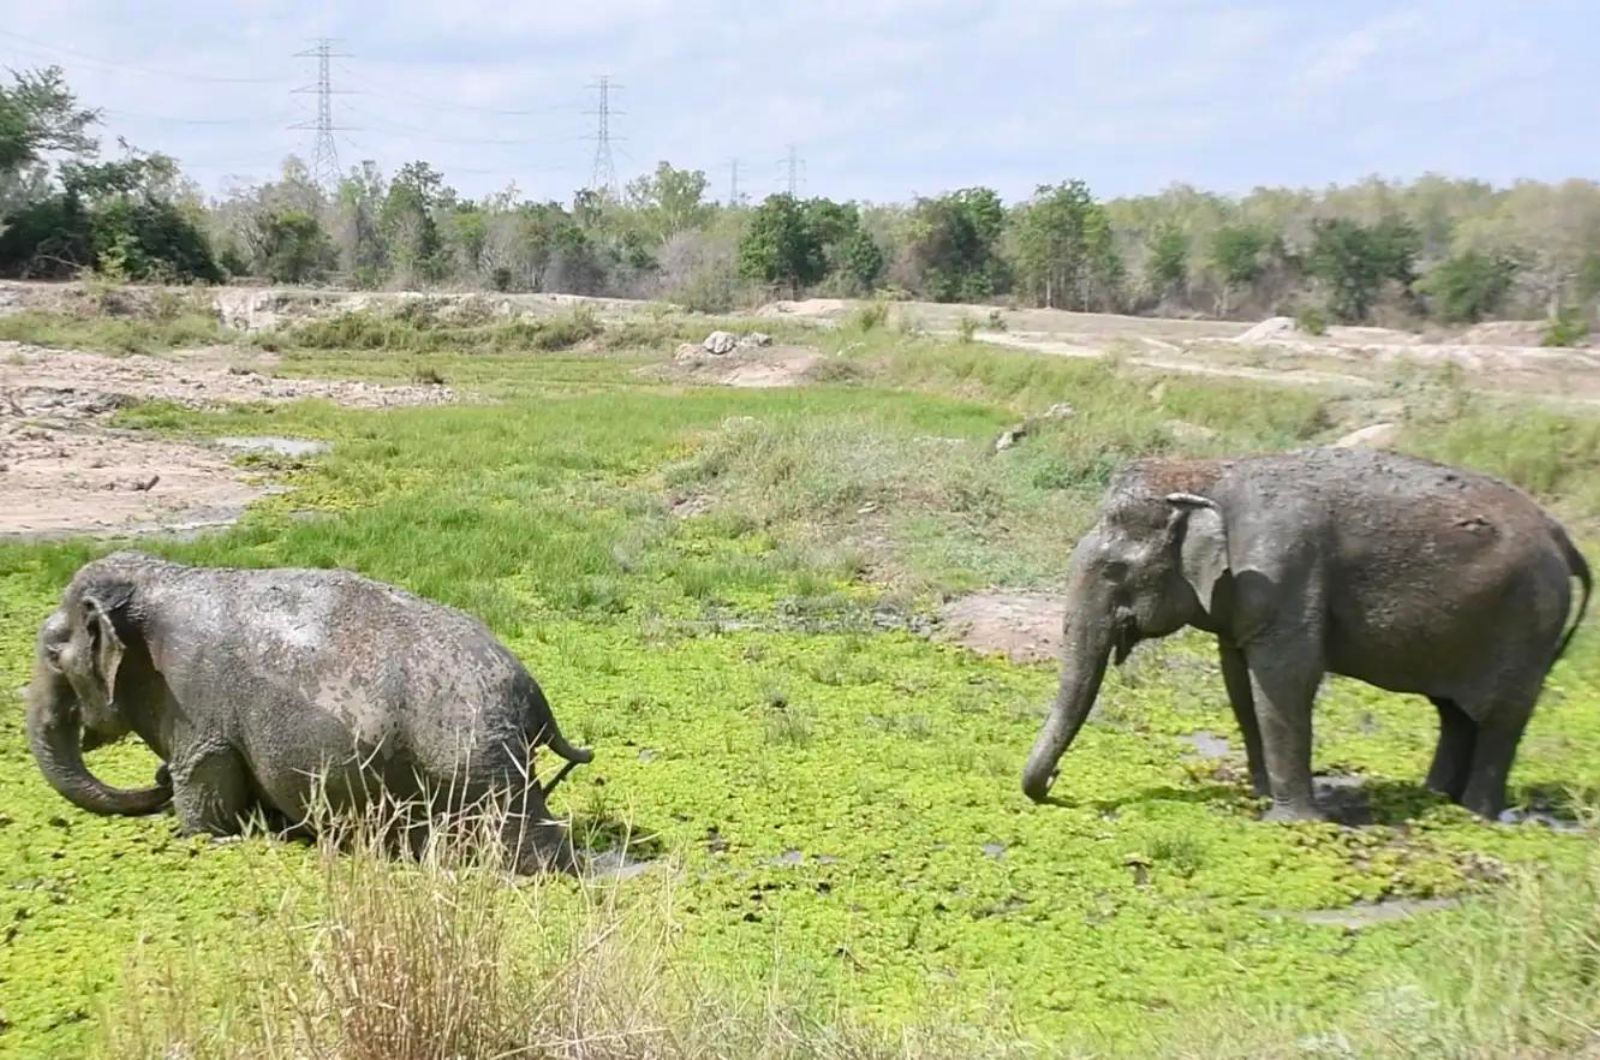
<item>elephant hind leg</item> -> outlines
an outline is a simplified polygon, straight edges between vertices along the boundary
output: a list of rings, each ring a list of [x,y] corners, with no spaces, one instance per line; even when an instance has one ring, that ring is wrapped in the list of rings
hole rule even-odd
[[[1507,781],[1518,747],[1538,694],[1538,689],[1529,692],[1506,696],[1495,703],[1492,709],[1483,714],[1479,722],[1466,784],[1460,800],[1463,806],[1486,819],[1495,820],[1505,808]]]
[[[1439,713],[1440,733],[1433,761],[1426,780],[1428,788],[1457,802],[1461,801],[1467,785],[1478,735],[1478,724],[1452,700],[1445,698],[1429,697]]]

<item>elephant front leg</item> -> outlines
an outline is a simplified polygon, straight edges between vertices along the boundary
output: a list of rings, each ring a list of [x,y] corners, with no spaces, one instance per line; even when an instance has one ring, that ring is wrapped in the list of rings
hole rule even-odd
[[[172,766],[173,802],[181,831],[186,835],[207,834],[215,836],[232,836],[240,833],[255,803],[244,762],[231,748],[204,751]]]
[[[1305,651],[1294,644],[1253,643],[1245,653],[1255,714],[1259,727],[1264,764],[1273,804],[1264,819],[1271,821],[1322,820],[1313,798],[1311,766],[1311,712],[1322,671],[1318,661],[1304,659]]]
[[[1271,790],[1263,755],[1260,729],[1256,713],[1249,670],[1242,650],[1218,640],[1221,667],[1227,694],[1244,742],[1253,791],[1258,796],[1270,796]]]

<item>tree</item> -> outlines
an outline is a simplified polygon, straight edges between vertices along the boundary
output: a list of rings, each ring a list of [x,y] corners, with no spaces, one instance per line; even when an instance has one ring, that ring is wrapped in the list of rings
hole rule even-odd
[[[801,289],[822,279],[826,272],[827,265],[822,244],[815,225],[808,220],[807,211],[789,194],[775,194],[767,198],[753,213],[750,225],[739,246],[739,264],[742,275],[771,284],[787,284],[793,297],[798,297]]]
[[[885,269],[886,262],[883,252],[874,239],[859,227],[847,237],[838,250],[839,270],[847,279],[855,294],[866,294],[876,289]]]
[[[1218,229],[1213,236],[1210,253],[1210,263],[1218,275],[1220,291],[1218,315],[1226,315],[1231,294],[1236,289],[1253,285],[1262,275],[1266,268],[1265,253],[1273,241],[1265,231],[1252,225],[1229,225]]]
[[[366,161],[354,168],[340,184],[336,197],[337,228],[335,237],[343,269],[357,286],[370,288],[382,284],[389,273],[389,257],[387,245],[380,227],[380,215],[387,193],[387,186],[375,163]]]
[[[918,198],[909,217],[907,251],[912,279],[919,293],[938,301],[979,300],[1000,292],[1005,287],[1006,269],[998,249],[1005,225],[1005,212],[998,194],[987,187],[966,188],[937,198]]]
[[[1498,313],[1511,287],[1516,268],[1515,262],[1504,258],[1496,258],[1474,251],[1468,251],[1451,258],[1434,267],[1418,285],[1419,290],[1432,297],[1435,312],[1441,321],[1448,323],[1474,323]]]
[[[1388,218],[1368,228],[1348,219],[1338,218],[1314,222],[1312,247],[1307,257],[1307,271],[1327,287],[1329,308],[1336,317],[1347,322],[1359,322],[1367,319],[1373,305],[1386,282],[1396,282],[1408,291],[1415,278],[1413,265],[1420,241],[1416,230],[1399,218]]]
[[[51,151],[61,151],[76,155],[89,155],[95,150],[96,143],[87,133],[88,128],[99,121],[100,111],[80,108],[59,67],[52,66],[40,71],[13,72],[11,87],[0,86],[0,173],[10,173],[41,160],[44,154]]]
[[[1122,267],[1113,247],[1110,221],[1082,181],[1073,180],[1056,186],[1039,186],[1033,199],[1019,211],[1016,228],[1018,274],[1044,306],[1068,305],[1085,309],[1114,301]]]
[[[709,182],[703,171],[679,169],[662,160],[653,173],[630,181],[625,190],[625,200],[637,214],[639,222],[654,242],[664,244],[679,232],[704,227],[713,209],[702,201]]]
[[[1146,237],[1146,256],[1144,270],[1146,285],[1161,299],[1185,288],[1188,278],[1188,260],[1191,243],[1190,237],[1180,225],[1168,220],[1154,229]]]
[[[298,208],[265,213],[258,221],[258,234],[251,268],[276,282],[287,283],[303,283],[323,279],[337,264],[337,251],[315,215]]]
[[[390,183],[379,216],[379,227],[386,241],[390,259],[402,282],[437,282],[448,273],[448,258],[444,251],[434,214],[435,208],[454,204],[455,192],[444,185],[442,175],[425,162],[418,161],[405,164]]]

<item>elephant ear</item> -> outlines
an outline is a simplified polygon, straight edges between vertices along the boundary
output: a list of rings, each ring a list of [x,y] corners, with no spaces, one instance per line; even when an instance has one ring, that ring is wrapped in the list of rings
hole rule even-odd
[[[1217,583],[1228,571],[1227,537],[1221,510],[1211,499],[1188,493],[1173,493],[1165,498],[1174,508],[1172,527],[1177,542],[1181,573],[1208,614],[1212,611],[1214,594]]]
[[[113,624],[110,605],[98,597],[85,595],[81,605],[81,617],[89,645],[96,691],[103,693],[103,703],[109,704],[114,698],[116,679],[124,653],[125,647]]]

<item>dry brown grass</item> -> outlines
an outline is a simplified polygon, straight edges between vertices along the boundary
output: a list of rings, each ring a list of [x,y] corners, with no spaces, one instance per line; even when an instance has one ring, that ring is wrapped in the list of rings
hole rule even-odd
[[[103,1014],[100,1055],[125,1060],[470,1060],[527,1057],[605,1060],[628,1057],[876,1060],[903,1057],[1034,1056],[1010,1025],[992,1029],[910,1027],[887,1032],[805,1004],[775,982],[740,987],[704,980],[674,953],[673,866],[663,864],[625,886],[593,880],[511,878],[505,871],[493,813],[466,827],[431,833],[419,851],[397,857],[392,839],[398,813],[392,808],[322,831],[309,873],[295,874],[305,852],[289,846],[262,884],[284,889],[276,912],[242,931],[225,954],[136,955],[130,964],[124,999]]]

